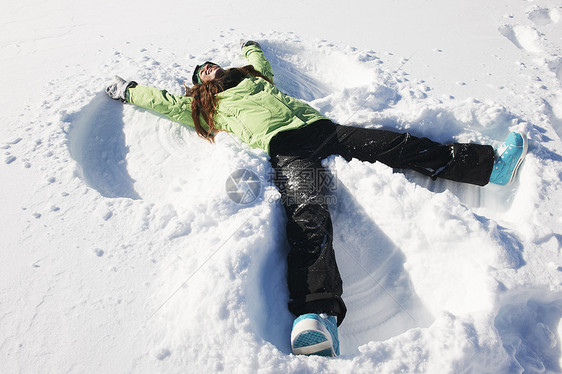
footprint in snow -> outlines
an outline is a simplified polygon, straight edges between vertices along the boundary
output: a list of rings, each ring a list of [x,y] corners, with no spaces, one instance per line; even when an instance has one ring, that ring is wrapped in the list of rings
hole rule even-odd
[[[526,51],[531,53],[538,54],[542,52],[542,49],[538,46],[539,35],[536,29],[525,26],[512,25],[507,24],[503,25],[499,28],[500,33],[514,44],[518,48]]]
[[[539,8],[535,8],[527,13],[528,15],[528,19],[532,21],[535,24],[539,26],[545,26],[553,23],[557,23],[560,17],[559,11],[555,9]]]

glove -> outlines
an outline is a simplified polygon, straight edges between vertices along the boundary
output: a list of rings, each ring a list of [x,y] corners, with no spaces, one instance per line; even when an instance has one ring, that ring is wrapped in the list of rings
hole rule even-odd
[[[259,43],[254,41],[248,40],[250,41],[246,41],[242,39],[241,42],[241,49],[242,49],[247,46],[254,45],[261,49],[261,47]]]
[[[135,81],[127,81],[120,77],[116,75],[115,78],[116,82],[113,83],[107,87],[105,91],[111,98],[115,100],[119,100],[126,103],[127,88],[138,86]]]

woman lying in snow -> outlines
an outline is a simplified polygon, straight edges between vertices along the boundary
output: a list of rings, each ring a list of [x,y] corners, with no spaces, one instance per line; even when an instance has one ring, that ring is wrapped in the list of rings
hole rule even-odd
[[[287,236],[290,246],[288,257],[288,284],[290,296],[289,310],[296,316],[291,335],[291,346],[295,354],[332,356],[340,355],[337,328],[346,316],[346,306],[341,296],[343,291],[332,242],[332,224],[325,195],[327,186],[318,180],[325,171],[320,160],[335,154],[343,156],[347,160],[354,158],[372,163],[379,161],[393,168],[414,170],[434,179],[440,178],[483,186],[490,182],[504,186],[513,179],[527,151],[527,139],[524,133],[511,133],[497,153],[488,145],[454,143],[445,145],[407,134],[377,129],[366,129],[336,124],[305,103],[280,92],[274,84],[272,69],[258,43],[249,41],[242,45],[242,52],[251,65],[225,70],[210,61],[196,67],[192,79],[194,86],[188,90],[185,97],[176,96],[164,91],[119,78],[105,90],[111,98],[134,104],[160,113],[181,124],[192,126],[200,136],[212,142],[216,133],[220,131],[231,132],[249,145],[268,152],[287,217]]]

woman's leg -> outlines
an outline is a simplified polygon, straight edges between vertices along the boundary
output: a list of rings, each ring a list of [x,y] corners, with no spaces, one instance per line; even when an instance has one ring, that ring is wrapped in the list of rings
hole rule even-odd
[[[409,134],[386,130],[372,129],[338,125],[327,120],[323,120],[298,130],[289,131],[283,138],[291,138],[297,143],[299,152],[308,152],[309,157],[313,157],[321,159],[337,153],[348,160],[356,158],[362,161],[374,162],[378,161],[391,167],[401,169],[411,169],[435,179],[442,178],[482,186],[488,183],[494,161],[494,149],[488,145],[454,143],[446,145],[438,143],[426,138],[419,138]]]
[[[291,300],[288,308],[297,316],[307,313],[324,313],[338,317],[338,325],[344,319],[346,308],[342,298],[342,281],[337,266],[332,241],[332,224],[328,206],[326,191],[328,187],[326,183],[328,171],[323,168],[319,161],[296,155],[276,155],[271,160],[276,173],[275,182],[281,193],[281,197],[288,219],[286,231],[290,247],[288,258],[288,284]]]
[[[486,145],[454,143],[446,145],[438,143],[426,138],[419,138],[409,134],[377,129],[367,129],[322,122],[318,128],[320,134],[324,139],[323,143],[313,152],[316,156],[322,158],[334,154],[339,154],[347,159],[356,158],[363,161],[374,162],[378,161],[394,168],[409,169],[417,171],[434,179],[438,177],[451,180],[479,185],[488,184],[494,160],[494,152],[493,147]],[[311,127],[317,126],[312,123]]]

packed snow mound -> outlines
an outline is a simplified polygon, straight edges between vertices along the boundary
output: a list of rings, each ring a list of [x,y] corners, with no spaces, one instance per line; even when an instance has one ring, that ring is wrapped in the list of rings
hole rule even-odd
[[[560,61],[542,29],[559,23],[560,9],[533,7],[526,12],[526,22],[498,24],[495,35],[526,54],[527,77],[538,76],[551,93],[541,96],[531,89],[515,94],[512,103],[485,98],[458,99],[436,95],[421,77],[409,73],[410,59],[321,40],[306,39],[292,33],[274,32],[256,37],[272,65],[277,86],[284,92],[305,101],[338,123],[369,128],[391,128],[445,143],[455,141],[499,145],[511,130],[526,131],[530,140],[528,156],[516,181],[507,187],[489,185],[483,188],[428,178],[409,172],[334,156],[323,161],[333,175],[333,206],[334,243],[349,314],[339,329],[342,356],[334,359],[292,356],[289,341],[293,317],[287,309],[285,218],[267,154],[250,148],[228,133],[218,134],[215,145],[201,140],[193,129],[182,127],[157,114],[108,99],[102,90],[115,74],[182,95],[195,64],[209,59],[225,67],[245,65],[238,46],[243,34],[234,29],[222,32],[211,48],[183,56],[146,44],[135,54],[118,51],[95,72],[53,81],[42,103],[29,106],[13,136],[2,140],[6,168],[26,172],[41,171],[43,179],[28,186],[36,196],[23,206],[25,228],[20,245],[35,248],[19,255],[32,266],[18,278],[38,291],[12,300],[4,291],[0,301],[14,304],[1,318],[8,328],[3,334],[1,367],[8,372],[49,368],[45,371],[162,372],[297,373],[392,372],[467,373],[561,372],[562,263],[561,248],[562,165]],[[247,205],[229,199],[225,185],[231,174],[241,168],[252,172],[260,181],[260,194]],[[80,87],[61,94],[58,87]],[[39,247],[57,256],[42,255]]]

